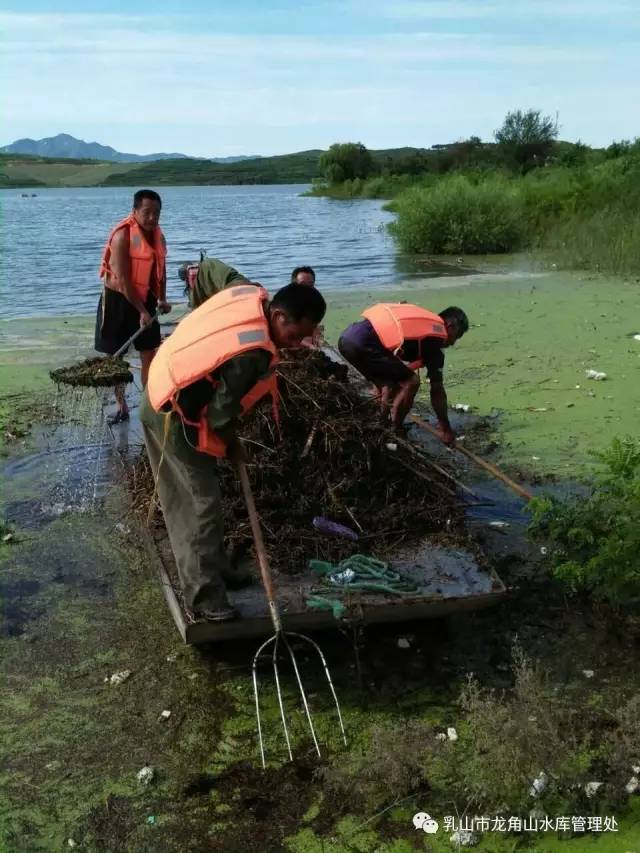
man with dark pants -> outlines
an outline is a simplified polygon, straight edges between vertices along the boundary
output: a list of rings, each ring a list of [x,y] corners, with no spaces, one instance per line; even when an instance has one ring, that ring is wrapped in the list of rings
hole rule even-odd
[[[133,343],[140,353],[142,386],[146,385],[150,364],[160,343],[160,327],[152,318],[157,310],[166,314],[172,307],[166,300],[166,241],[159,225],[161,198],[155,191],[143,189],[134,194],[132,212],[111,231],[104,250],[100,270],[103,286],[96,316],[95,347],[97,351],[113,355],[141,327],[147,327]],[[107,420],[112,425],[129,419],[129,414],[123,386],[115,388],[118,411]]]
[[[244,579],[232,570],[223,543],[223,519],[217,460],[224,457],[236,462],[244,456],[236,433],[239,417],[269,394],[277,415],[277,379],[275,372],[279,348],[299,346],[304,337],[311,334],[326,311],[325,301],[316,289],[291,284],[277,292],[271,302],[263,288],[242,281],[207,299],[180,322],[172,335],[163,342],[150,368],[149,381],[143,395],[140,413],[145,442],[178,572],[187,611],[196,617],[220,622],[236,615],[227,598],[225,583],[241,584]]]
[[[399,429],[412,406],[420,383],[418,371],[420,367],[426,367],[430,383],[430,399],[439,423],[439,430],[443,441],[449,445],[455,443],[455,436],[448,419],[447,399],[442,376],[444,361],[443,349],[452,346],[469,328],[468,316],[458,307],[448,307],[438,315],[418,306],[402,303],[379,303],[363,312],[364,319],[351,325],[340,337],[338,347],[345,359],[376,387],[376,393],[384,410],[389,411],[394,428]]]

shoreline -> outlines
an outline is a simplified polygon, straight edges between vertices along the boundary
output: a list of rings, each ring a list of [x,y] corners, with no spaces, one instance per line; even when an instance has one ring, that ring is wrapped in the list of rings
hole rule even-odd
[[[475,416],[494,418],[498,462],[549,475],[572,478],[587,472],[592,465],[591,450],[602,450],[614,436],[633,434],[640,411],[640,387],[634,379],[640,360],[640,343],[632,338],[640,329],[633,326],[640,286],[636,283],[594,274],[516,271],[509,273],[476,273],[465,276],[421,277],[379,288],[327,289],[329,306],[324,325],[328,341],[335,345],[340,334],[380,294],[393,291],[393,300],[406,299],[437,311],[449,304],[458,304],[469,314],[471,330],[455,348],[446,353],[445,380],[450,405],[467,404]],[[23,391],[47,393],[49,369],[93,353],[93,315],[63,315],[5,320],[0,326],[0,377],[3,389],[1,398]],[[607,380],[598,383],[586,378],[587,369],[607,373]],[[428,383],[423,381],[419,399],[428,403]]]

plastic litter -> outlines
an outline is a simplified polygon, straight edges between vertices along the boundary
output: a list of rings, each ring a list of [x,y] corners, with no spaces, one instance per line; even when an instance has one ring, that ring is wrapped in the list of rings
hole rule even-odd
[[[585,370],[585,374],[588,379],[592,379],[596,381],[601,381],[607,379],[607,374],[604,372],[597,371],[590,369]]]
[[[584,788],[586,796],[589,798],[593,798],[597,793],[599,789],[603,784],[603,782],[593,781],[587,783]]]
[[[331,583],[339,585],[346,585],[352,583],[356,576],[355,572],[351,569],[347,569],[328,576]]]
[[[632,765],[631,768],[634,774],[636,775],[640,775],[640,764],[636,765]]]
[[[464,412],[465,413],[469,412],[471,407],[470,404],[457,403],[455,404],[454,404],[452,408],[456,411]]]
[[[144,766],[136,775],[137,780],[144,785],[148,785],[154,779],[155,773],[153,769],[149,766]]]
[[[459,847],[471,847],[476,846],[479,842],[479,837],[469,830],[460,829],[453,832],[450,838],[451,844],[456,845]]]
[[[68,838],[67,842],[67,846],[70,848],[74,848],[78,845],[77,844],[73,838]]]
[[[2,542],[4,543],[8,543],[12,541],[14,536],[13,533],[6,533],[2,538]]]
[[[411,645],[409,641],[406,637],[401,637],[397,640],[397,644],[398,648],[404,649],[408,649],[412,646]]]
[[[385,445],[388,450],[393,452],[397,451],[398,447],[398,444],[394,442],[389,442]]]
[[[436,740],[442,741],[446,741],[447,740],[447,736],[444,732],[440,732],[435,735]]]
[[[456,730],[455,727],[448,727],[447,730],[447,736],[448,740],[454,742],[458,740],[458,735]]]
[[[132,672],[129,670],[124,670],[112,674],[108,681],[111,686],[117,686],[123,683],[131,676]]]
[[[625,790],[628,794],[632,794],[640,792],[640,779],[635,776],[630,778],[628,782],[625,786]]]
[[[352,541],[357,541],[359,537],[355,531],[344,525],[330,520],[324,517],[317,516],[312,519],[313,527],[322,533],[329,536],[348,539]]]
[[[169,710],[163,710],[160,715],[161,720],[167,720],[171,717],[171,713],[173,713]]]
[[[497,520],[495,521],[490,521],[489,526],[500,529],[502,529],[510,526],[510,524],[509,523],[504,521]]]
[[[535,797],[540,796],[546,789],[548,785],[548,778],[547,774],[542,770],[539,775],[533,780],[529,793],[530,796]]]
[[[593,670],[589,669],[584,669],[586,670],[582,670],[582,674],[587,678],[589,679],[594,677],[595,673]]]
[[[155,825],[156,821],[156,819],[155,815],[149,815],[146,820],[147,825]]]
[[[634,340],[639,341],[640,341],[640,334],[634,334],[633,337]]]

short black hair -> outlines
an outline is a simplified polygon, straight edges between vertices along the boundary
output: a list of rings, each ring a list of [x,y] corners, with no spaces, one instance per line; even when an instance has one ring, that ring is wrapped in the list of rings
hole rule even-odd
[[[144,199],[155,201],[159,204],[160,208],[162,207],[162,203],[160,195],[155,191],[148,189],[142,189],[135,192],[133,198],[133,208],[136,209],[140,208]]]
[[[299,322],[306,318],[317,324],[323,319],[326,311],[326,303],[319,290],[303,285],[292,283],[280,289],[274,296],[271,302],[271,307],[285,311],[294,322]]]
[[[316,277],[315,272],[311,266],[304,265],[302,266],[298,266],[294,268],[291,274],[291,283],[296,283],[296,278],[299,272],[308,273],[313,276],[314,284]]]
[[[468,331],[469,327],[469,321],[467,315],[461,308],[453,306],[449,306],[439,313],[439,315],[444,321],[453,320],[456,324],[458,331],[458,337],[460,337]]]

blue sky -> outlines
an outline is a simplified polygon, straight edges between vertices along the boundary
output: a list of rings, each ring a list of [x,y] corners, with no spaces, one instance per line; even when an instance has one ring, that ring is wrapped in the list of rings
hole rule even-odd
[[[640,0],[358,0],[231,2],[188,0],[142,5],[120,2],[37,2],[4,0],[0,21],[2,44],[0,71],[1,144],[26,135],[37,138],[63,132],[132,152],[177,151],[202,157],[248,153],[275,154],[327,146],[336,141],[361,141],[369,147],[426,146],[476,135],[488,140],[509,109],[534,107],[559,118],[563,138],[599,145],[640,135]]]

